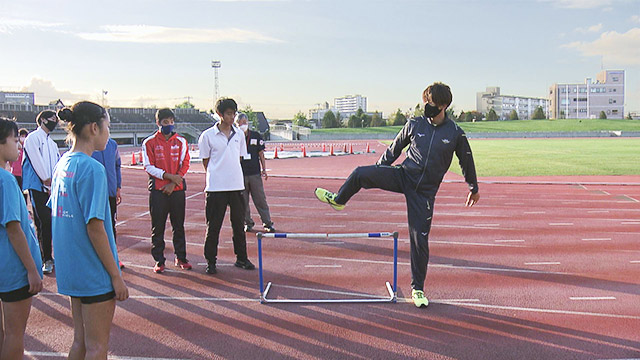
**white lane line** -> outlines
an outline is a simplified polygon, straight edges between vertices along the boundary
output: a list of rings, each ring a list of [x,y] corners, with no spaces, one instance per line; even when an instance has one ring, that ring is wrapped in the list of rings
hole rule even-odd
[[[638,200],[632,197],[627,195],[622,195],[625,197],[635,202],[636,202],[640,203],[640,200]]]
[[[559,262],[527,262],[529,263],[524,263],[524,265],[558,265],[561,263]]]
[[[503,240],[493,240],[497,243],[501,243],[518,242],[525,242],[525,240],[515,239],[507,239]]]
[[[522,205],[525,203],[519,202],[512,202],[508,203],[504,203],[504,205]]]
[[[150,242],[150,236],[144,237],[146,236],[127,235],[123,235],[121,236],[125,237],[142,240],[149,240]],[[204,246],[204,244],[202,243],[198,243],[186,242],[187,245],[196,246]],[[165,239],[165,241],[169,241],[171,239]],[[219,246],[219,248],[226,248],[228,247],[223,247]],[[246,242],[249,243],[249,241]]]
[[[326,228],[346,228],[346,224],[341,225],[339,224],[337,225],[322,225],[319,227]]]
[[[318,242],[315,244],[328,245],[341,245],[345,243],[341,241],[324,241],[322,242]]]
[[[640,222],[636,221],[624,221],[620,223],[622,224],[620,225],[640,225]]]
[[[583,238],[582,241],[609,241],[612,239],[610,238]]]
[[[526,246],[516,245],[501,244],[479,243],[462,242],[444,241],[435,241],[431,240],[433,241],[429,241],[429,243],[436,243],[445,244],[460,245],[479,246],[500,247],[524,247]]]
[[[255,242],[256,241],[252,241],[246,240],[246,243],[249,244],[254,244]],[[230,240],[224,242],[227,243],[231,244],[234,242]],[[204,244],[200,244],[200,246],[204,246]]]
[[[234,264],[230,263],[217,263],[216,265],[217,267],[234,266]],[[204,266],[208,265],[208,263],[197,263],[197,265]]]
[[[158,296],[136,295],[130,295],[129,297],[130,299],[153,300],[171,300],[194,301],[224,301],[233,302],[256,302],[261,301],[257,298],[229,298],[207,297],[181,296]],[[48,296],[59,296],[66,297],[68,296],[56,293],[42,293],[42,292],[37,295]]]
[[[530,211],[526,212],[523,212],[523,214],[544,214],[547,212],[543,211]]]
[[[479,227],[498,227],[501,225],[499,224],[474,224],[474,226]]]
[[[630,261],[630,263],[635,263],[633,264],[637,263],[640,263],[640,260],[634,260]]]
[[[591,210],[587,211],[587,213],[608,213],[611,211],[607,210]]]
[[[608,296],[604,297],[570,297],[570,300],[580,301],[603,300],[616,300],[616,298],[612,296]]]
[[[340,268],[343,266],[341,265],[305,265],[305,268]]]
[[[116,222],[116,226],[120,226],[126,223],[131,220],[136,220],[134,219],[140,218],[146,216],[150,214],[150,211],[146,211],[146,212],[135,215],[131,218],[118,222]]]
[[[599,317],[604,317],[625,319],[640,320],[640,316],[628,315],[609,314],[601,313],[583,312],[564,310],[543,309],[539,308],[531,308],[521,307],[507,306],[493,305],[483,304],[461,303],[460,302],[459,306],[475,307],[492,309],[496,309],[512,311],[519,311],[534,312],[547,313],[569,315],[579,315]]]
[[[552,226],[572,226],[575,224],[571,223],[550,223],[547,225]]]
[[[66,353],[51,352],[31,351],[25,351],[24,354],[32,358],[45,357],[56,357],[65,358],[69,355]],[[161,360],[188,360],[186,359],[171,358],[145,357],[139,357],[121,356],[109,355],[107,359],[114,360],[154,360],[152,359]]]

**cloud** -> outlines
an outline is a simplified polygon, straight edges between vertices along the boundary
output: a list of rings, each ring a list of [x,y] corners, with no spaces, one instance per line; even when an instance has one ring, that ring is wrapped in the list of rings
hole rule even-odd
[[[543,2],[555,3],[556,7],[575,9],[591,9],[611,5],[615,0],[537,0]]]
[[[619,33],[615,31],[605,32],[597,39],[591,42],[579,41],[562,45],[561,47],[566,48],[575,49],[582,53],[583,56],[602,56],[603,62],[609,66],[630,65],[640,65],[640,28],[634,28],[624,33]]]
[[[51,101],[54,101],[60,99],[67,105],[71,105],[76,102],[83,100],[90,100],[90,95],[86,94],[78,94],[67,91],[56,89],[53,83],[49,80],[34,77],[31,79],[31,83],[18,91],[24,92],[34,92],[36,97],[36,104],[47,104]]]
[[[46,22],[35,20],[18,19],[14,19],[0,18],[0,33],[4,33],[11,34],[15,30],[24,29],[26,28],[40,30],[48,30],[66,25],[64,23],[60,23]]]
[[[630,19],[631,21],[632,22],[636,23],[640,23],[640,15],[632,15]]]
[[[157,26],[139,25],[107,25],[101,27],[102,32],[80,33],[76,35],[83,39],[93,41],[118,42],[149,43],[220,43],[224,42],[243,43],[265,43],[282,42],[282,41],[256,32],[234,28],[226,29],[214,29],[182,28]]]
[[[600,32],[603,26],[602,23],[599,23],[599,24],[588,27],[579,27],[574,30],[574,31],[585,34],[588,33],[595,33]]]

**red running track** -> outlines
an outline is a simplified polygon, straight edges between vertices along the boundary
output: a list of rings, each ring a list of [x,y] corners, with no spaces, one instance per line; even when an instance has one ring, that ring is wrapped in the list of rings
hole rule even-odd
[[[110,353],[116,358],[191,359],[316,359],[516,359],[607,359],[640,358],[640,186],[616,185],[480,184],[481,202],[471,209],[463,207],[466,186],[457,175],[449,174],[437,197],[430,243],[431,257],[425,291],[431,302],[427,309],[418,309],[405,300],[410,294],[409,248],[403,195],[367,189],[355,196],[342,213],[316,201],[312,191],[317,185],[337,190],[343,180],[317,177],[346,177],[355,166],[373,164],[385,146],[370,141],[377,154],[268,161],[271,177],[264,183],[276,228],[288,232],[335,232],[400,231],[398,304],[259,304],[258,272],[235,268],[228,219],[222,230],[218,275],[204,274],[204,176],[198,163],[193,165],[194,173],[187,174],[187,255],[195,266],[191,272],[172,269],[161,275],[152,273],[146,175],[139,169],[128,168],[123,171],[123,203],[119,208],[118,244],[131,299],[118,304],[111,336]],[[384,281],[391,281],[392,240],[386,239],[305,240],[264,239],[265,280],[275,283],[269,297],[288,298],[358,297],[363,294],[385,296]],[[67,298],[56,295],[55,276],[46,276],[44,293],[36,297],[26,333],[26,349],[33,358],[60,358],[72,342],[72,322]],[[250,258],[257,263],[256,234],[248,234]],[[620,181],[640,183],[640,177],[625,177]],[[172,245],[168,240],[165,255],[171,260]],[[573,182],[571,176],[551,180]]]

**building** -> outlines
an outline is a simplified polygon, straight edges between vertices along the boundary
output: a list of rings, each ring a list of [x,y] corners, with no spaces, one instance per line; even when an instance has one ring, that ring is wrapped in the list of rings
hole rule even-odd
[[[624,117],[624,81],[625,74],[624,70],[604,70],[597,74],[595,83],[591,78],[586,78],[584,83],[580,84],[553,84],[550,88],[549,96],[551,103],[551,118],[598,118],[603,110],[608,118],[621,119]]]
[[[35,96],[33,92],[6,92],[0,91],[0,104],[25,105],[29,105],[34,106]]]
[[[499,120],[509,120],[512,111],[515,110],[518,115],[518,119],[531,119],[534,112],[537,107],[542,107],[546,117],[548,116],[549,104],[549,100],[544,98],[527,97],[511,95],[501,95],[499,87],[487,87],[485,92],[477,92],[476,110],[486,115],[492,108],[496,113]]]
[[[346,114],[349,113],[349,115],[357,113],[358,109],[362,109],[365,113],[367,110],[367,98],[360,95],[346,95],[346,96],[334,99],[334,108],[342,114]]]

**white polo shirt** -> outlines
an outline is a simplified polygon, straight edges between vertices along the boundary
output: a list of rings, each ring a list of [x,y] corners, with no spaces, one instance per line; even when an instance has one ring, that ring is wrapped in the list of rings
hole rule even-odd
[[[232,191],[244,190],[244,179],[242,170],[240,157],[245,157],[247,154],[246,144],[244,133],[234,125],[232,126],[231,133],[229,138],[217,128],[219,123],[216,124],[202,133],[199,139],[199,155],[201,159],[209,159],[208,166],[206,172],[206,183],[204,191],[209,192]]]

